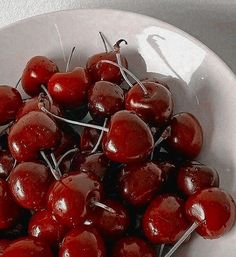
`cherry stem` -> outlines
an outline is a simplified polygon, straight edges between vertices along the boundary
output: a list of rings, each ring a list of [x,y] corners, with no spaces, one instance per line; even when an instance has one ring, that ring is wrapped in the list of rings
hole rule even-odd
[[[106,53],[108,53],[107,43],[106,42],[104,34],[101,32],[99,32],[99,34],[102,40],[104,47]]]
[[[43,151],[40,151],[40,153],[42,157],[47,164],[53,176],[56,180],[60,180],[60,176],[58,172],[53,168],[50,162]]]
[[[97,65],[99,65],[99,63],[105,63],[113,65],[123,70],[124,71],[133,78],[142,89],[144,93],[145,96],[148,96],[149,95],[147,90],[143,83],[132,73],[127,69],[121,65],[119,65],[119,64],[109,60],[102,60],[98,62]],[[129,84],[130,86],[130,82],[125,81]],[[131,85],[133,86],[132,83]],[[124,78],[125,80],[125,77]]]
[[[108,206],[102,203],[95,201],[93,201],[92,204],[93,205],[97,207],[101,208],[113,214],[117,213],[115,211],[115,210]]]
[[[41,88],[44,92],[48,98],[51,105],[53,104],[53,100],[47,89],[44,85],[41,85]]]
[[[56,169],[59,168],[59,167],[61,163],[64,159],[66,157],[70,154],[73,153],[77,152],[80,150],[78,148],[74,148],[69,150],[61,156],[57,163]]]
[[[75,50],[75,46],[74,46],[71,51],[70,55],[67,61],[66,68],[66,72],[68,72],[70,68],[70,64],[73,56],[73,54]]]
[[[17,89],[21,81],[21,77],[17,82],[15,86],[15,89]]]
[[[165,245],[166,244],[161,244],[159,252],[159,255],[157,256],[162,257]]]
[[[172,255],[180,246],[189,236],[199,225],[195,222],[189,227],[189,228],[175,244],[170,250],[164,257],[171,257]]]
[[[96,144],[92,150],[91,153],[95,153],[97,150],[101,142],[104,132],[105,131],[101,131],[100,135],[99,136],[98,140]],[[105,127],[107,122],[107,118],[105,118],[104,122],[103,127]]]
[[[50,155],[54,165],[55,169],[57,170],[60,177],[62,176],[60,169],[55,156],[54,153],[51,153]]]

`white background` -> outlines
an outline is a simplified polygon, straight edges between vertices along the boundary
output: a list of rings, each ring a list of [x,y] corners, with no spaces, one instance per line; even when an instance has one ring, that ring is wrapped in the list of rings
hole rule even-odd
[[[236,74],[236,0],[0,0],[0,27],[1,27],[21,19],[42,13],[66,9],[81,8],[109,8],[126,10],[140,13],[155,17],[172,24],[184,30],[199,39],[220,56],[230,67]],[[113,28],[119,30],[119,26],[117,23]]]

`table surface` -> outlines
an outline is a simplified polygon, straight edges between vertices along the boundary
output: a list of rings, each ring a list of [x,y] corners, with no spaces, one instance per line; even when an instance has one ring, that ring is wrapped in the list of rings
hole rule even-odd
[[[82,8],[109,8],[125,10],[139,13],[151,16],[167,22],[187,32],[201,41],[205,44],[222,58],[232,70],[236,73],[236,0],[50,0],[52,1],[44,0],[0,0],[0,27],[7,25],[21,19],[43,13],[67,9]]]

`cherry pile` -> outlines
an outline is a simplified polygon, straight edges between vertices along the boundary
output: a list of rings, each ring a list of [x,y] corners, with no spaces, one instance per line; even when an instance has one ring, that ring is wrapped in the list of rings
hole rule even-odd
[[[195,160],[201,151],[203,143],[203,132],[199,122],[195,116],[186,112],[173,114],[174,104],[171,92],[167,84],[155,78],[139,79],[128,70],[128,60],[120,54],[120,44],[126,40],[119,40],[110,51],[96,54],[88,59],[86,67],[77,67],[69,71],[71,56],[68,60],[66,71],[60,71],[54,62],[43,56],[35,56],[28,61],[22,74],[21,85],[30,98],[23,100],[16,86],[0,85],[0,125],[4,126],[0,135],[0,256],[7,257],[22,256],[43,257],[138,257],[171,256],[174,252],[189,236],[194,230],[201,236],[207,239],[219,238],[232,228],[235,221],[236,209],[234,200],[227,192],[219,188],[219,177],[217,171]],[[84,124],[83,119],[89,115],[92,119]],[[161,253],[163,249],[168,249],[166,255]],[[136,82],[130,82],[128,75]],[[83,128],[82,132],[78,132],[78,127]]]

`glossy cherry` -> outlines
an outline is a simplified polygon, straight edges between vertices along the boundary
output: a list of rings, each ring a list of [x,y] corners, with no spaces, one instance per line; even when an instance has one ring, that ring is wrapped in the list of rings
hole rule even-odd
[[[164,179],[165,179],[164,175],[162,171],[158,166],[158,165],[150,161],[139,164],[132,164],[125,166],[120,177],[119,182],[119,188],[122,195],[125,200],[130,204],[136,206],[140,206],[148,204],[157,194],[162,188],[164,184]]]
[[[203,142],[203,134],[201,126],[197,119],[191,114],[189,113],[180,113],[173,116],[170,122],[171,134],[168,138],[167,141],[167,145],[170,150],[187,158],[192,159],[196,158],[199,154],[201,150]]]
[[[172,96],[169,90],[165,87],[163,85],[152,82],[143,82],[143,86],[144,85],[149,95],[145,95],[142,89],[139,84],[135,84],[128,92],[126,96],[125,105],[126,109],[134,111],[138,115],[146,122],[156,126],[161,126],[167,123],[171,116],[173,111],[173,103]]]
[[[89,173],[73,173],[57,181],[53,184],[48,193],[48,208],[53,214],[59,222],[70,227],[82,224],[85,220],[89,210],[93,207],[93,201],[100,201],[103,193],[102,187],[100,183],[98,178],[93,174]]]
[[[59,257],[76,257],[80,256],[87,257],[105,257],[106,255],[106,251],[104,242],[102,238],[96,229],[86,226],[82,226],[75,229],[74,229],[67,234],[64,239],[62,245],[60,249]]]
[[[39,163],[31,162],[24,162],[17,165],[12,171],[10,175],[9,182],[10,188],[13,195],[18,204],[27,209],[40,210],[46,208],[47,205],[46,200],[46,195],[50,186],[53,182],[53,178],[49,169],[44,165]]]
[[[104,152],[108,158],[116,162],[120,162],[127,163],[136,161],[140,161],[147,158],[153,150],[154,142],[152,134],[149,128],[145,122],[138,117],[135,113],[128,111],[119,111],[112,116],[109,126],[109,132],[104,134],[103,147]]]
[[[0,178],[7,178],[12,170],[14,166],[14,162],[15,162],[13,157],[12,156],[9,151],[4,150],[0,150]]]
[[[6,229],[11,227],[17,220],[20,216],[21,212],[21,209],[20,208],[13,199],[11,193],[9,189],[8,184],[5,180],[1,179],[0,180],[0,229]]]
[[[29,60],[23,72],[21,80],[22,86],[24,90],[28,95],[32,96],[36,96],[42,91],[40,86],[44,85],[46,86],[49,80],[54,73],[58,72],[58,68],[54,62],[43,56],[35,56]]]
[[[196,222],[199,226],[196,230],[198,234],[199,234],[205,238],[211,239],[218,238],[230,230],[233,226],[235,222],[236,212],[236,208],[235,203],[232,197],[228,193],[221,189],[217,188],[210,188],[208,189],[204,189],[189,197],[185,205],[186,213],[188,217],[192,222]]]
[[[79,68],[75,68],[72,72],[58,73],[54,74],[50,79],[48,83],[48,90],[54,101],[65,108],[74,108],[78,107],[84,103],[87,99],[87,92],[89,88],[90,84],[89,78],[87,73],[85,69],[78,67]]]
[[[40,111],[32,111],[24,116],[15,123],[12,127],[10,131],[8,140],[11,153],[16,160],[20,162],[25,161],[32,161],[38,159],[40,150],[48,150],[53,149],[59,144],[61,135],[60,131],[57,125],[49,116],[44,113]]]
[[[43,241],[36,239],[28,237],[21,239],[15,241],[6,248],[4,252],[3,257],[16,257],[14,256],[21,257],[47,257],[53,257],[53,254],[48,244]]]
[[[109,117],[112,115],[116,112],[124,108],[124,93],[120,86],[117,85],[107,81],[98,81],[93,85],[89,91],[88,98],[88,105],[90,114],[94,117],[98,116],[98,117],[102,118]]]
[[[129,236],[130,237],[125,237],[123,238],[115,244],[112,257],[156,257],[156,254],[154,249],[146,242],[142,239],[137,237]]]
[[[35,237],[41,240],[46,242],[51,245],[55,245],[61,242],[64,236],[67,231],[67,228],[58,222],[48,210],[42,210],[42,211],[35,213],[32,217],[29,223],[28,230],[29,235],[33,237]]]
[[[214,187],[219,187],[219,176],[216,170],[197,162],[187,162],[181,166],[178,172],[178,177],[177,179],[178,187],[184,194],[188,196],[193,194],[200,190],[207,188]]]
[[[6,240],[2,239],[1,241],[0,239],[0,257],[2,257],[5,250],[11,243],[11,241],[10,240]]]
[[[0,85],[0,126],[5,125],[14,120],[19,109],[22,106],[23,102],[20,94],[15,88],[8,86],[4,85]]]
[[[160,195],[152,201],[144,213],[142,225],[145,234],[148,239],[152,242],[158,244],[172,244],[176,242],[184,233],[188,229],[189,225],[188,221],[185,215],[184,201],[177,197],[170,195]]]

